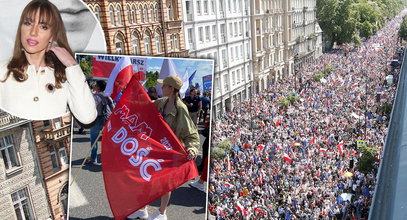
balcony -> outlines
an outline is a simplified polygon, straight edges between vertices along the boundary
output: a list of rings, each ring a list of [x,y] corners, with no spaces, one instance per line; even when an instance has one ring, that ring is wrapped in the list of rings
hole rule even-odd
[[[29,122],[31,122],[28,120],[19,118],[15,116],[13,116],[1,110],[0,111],[0,131],[1,131],[13,128]]]
[[[71,124],[69,124],[57,129],[49,129],[43,130],[44,138],[45,142],[52,144],[57,142],[61,140],[70,136],[71,132]]]
[[[178,21],[166,21],[165,24],[165,28],[170,29],[182,28],[182,21],[180,20],[176,20]]]
[[[168,52],[168,57],[170,57],[183,58],[188,57],[188,50],[184,50],[180,51],[172,51]]]

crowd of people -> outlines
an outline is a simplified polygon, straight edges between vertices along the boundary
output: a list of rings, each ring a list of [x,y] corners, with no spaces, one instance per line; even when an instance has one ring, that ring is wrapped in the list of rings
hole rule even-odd
[[[365,173],[358,170],[356,165],[361,156],[362,148],[357,147],[356,140],[363,140],[359,144],[383,150],[390,113],[383,108],[387,103],[393,103],[399,71],[389,64],[393,58],[400,50],[400,42],[398,38],[398,29],[402,20],[402,13],[389,22],[373,36],[362,42],[361,46],[355,47],[344,45],[303,66],[298,73],[301,77],[299,88],[295,88],[293,78],[288,77],[273,84],[266,90],[252,96],[250,100],[241,103],[215,121],[212,132],[213,148],[227,138],[233,146],[224,159],[212,159],[209,188],[209,213],[219,219],[340,219],[367,218],[374,190],[376,174],[375,170]],[[331,74],[318,81],[313,78],[314,74],[329,66],[333,68]],[[288,107],[283,107],[279,101],[293,93],[297,96]],[[375,167],[380,164],[380,152]],[[393,81],[389,79],[389,75],[393,75]]]

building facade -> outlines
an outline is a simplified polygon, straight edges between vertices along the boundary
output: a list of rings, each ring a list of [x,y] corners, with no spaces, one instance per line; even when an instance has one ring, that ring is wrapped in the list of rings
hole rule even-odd
[[[32,123],[28,120],[23,120],[10,115],[0,110],[0,193],[0,219],[47,219],[51,214],[47,199],[47,193],[39,163],[37,149],[35,143],[35,139],[32,130]]]
[[[68,208],[68,191],[69,169],[70,142],[71,132],[71,116],[69,113],[68,115],[50,120],[38,121],[33,121],[32,124],[34,139],[38,154],[38,158],[40,162],[40,168],[43,175],[43,179],[47,193],[47,197],[54,220],[55,219],[59,219],[63,216],[66,216]]]
[[[250,0],[195,0],[183,0],[184,28],[186,48],[189,52],[190,57],[215,59],[215,73],[213,79],[213,112],[215,117],[220,115],[221,112],[231,110],[236,104],[245,100],[250,97],[252,87],[253,75],[251,64],[251,40],[250,17]]]
[[[295,38],[296,42],[294,50],[295,62],[295,68],[298,69],[304,63],[310,62],[322,55],[322,31],[317,22],[316,17],[316,0],[291,0],[291,9],[293,12],[293,37]]]
[[[118,54],[158,56],[181,57],[188,57],[188,52],[184,46],[184,35],[182,29],[183,16],[182,11],[181,0],[88,0],[83,0],[94,13],[99,21],[104,31],[107,45],[107,52],[111,54]]]

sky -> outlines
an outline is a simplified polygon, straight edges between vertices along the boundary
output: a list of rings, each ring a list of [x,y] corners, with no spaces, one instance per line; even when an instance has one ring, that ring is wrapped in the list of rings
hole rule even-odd
[[[169,58],[172,59],[180,75],[184,75],[185,71],[187,70],[190,77],[195,70],[197,71],[195,76],[193,80],[193,85],[195,85],[195,83],[199,83],[202,88],[202,77],[208,75],[213,75],[214,69],[214,61],[209,59],[192,59],[188,58],[188,59],[184,58],[180,59],[181,58]],[[154,57],[155,58],[149,57],[147,60],[147,71],[156,71],[160,72],[163,61],[168,58]]]

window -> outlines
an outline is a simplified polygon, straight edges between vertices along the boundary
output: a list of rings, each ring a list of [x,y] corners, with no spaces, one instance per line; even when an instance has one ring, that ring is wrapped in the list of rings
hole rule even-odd
[[[228,0],[228,11],[231,12],[232,11],[231,6],[231,0]]]
[[[203,42],[203,29],[204,28],[200,27],[198,29],[199,38],[199,42]]]
[[[161,53],[161,38],[159,33],[156,33],[155,37],[155,41],[157,53]]]
[[[238,60],[238,46],[236,46],[235,49],[235,59]]]
[[[122,42],[118,42],[114,45],[116,45],[116,51],[118,55],[119,53],[119,55],[123,53],[122,50]]]
[[[243,45],[240,45],[240,49],[239,58],[241,58],[242,60],[243,56]]]
[[[129,6],[126,6],[127,19],[129,24],[133,23],[132,20],[130,8]]]
[[[227,66],[227,58],[226,49],[222,49],[222,53],[221,51],[222,55],[222,58],[223,68],[226,68]]]
[[[150,55],[151,54],[151,50],[150,37],[148,36],[147,35],[144,39],[144,45],[145,47],[146,55]]]
[[[212,39],[215,40],[216,40],[217,36],[216,29],[216,25],[212,25]]]
[[[206,41],[210,41],[210,26],[205,26],[205,37]]]
[[[241,83],[240,82],[240,70],[239,68],[236,72],[237,84]]]
[[[112,6],[110,6],[109,9],[110,21],[111,25],[115,26],[115,25],[114,10]]]
[[[237,22],[234,22],[234,36],[236,37],[238,34],[238,29]]]
[[[24,188],[12,194],[11,195],[12,200],[15,212],[18,220],[32,220],[35,218],[33,214],[28,192],[27,188]]]
[[[234,60],[233,47],[230,47],[230,58],[232,62]]]
[[[203,0],[203,2],[204,14],[208,14],[208,0]]]
[[[20,163],[15,150],[14,144],[14,140],[12,135],[8,135],[0,138],[0,150],[3,161],[5,165],[6,171],[20,166]]]
[[[65,147],[62,147],[58,149],[59,153],[61,165],[65,165],[68,164],[68,159]]]
[[[142,23],[144,23],[144,19],[143,10],[142,6],[139,6],[140,21]]]
[[[239,36],[242,36],[243,32],[243,24],[240,20],[239,25]]]
[[[244,73],[244,69],[242,66],[241,71],[241,81],[243,82],[245,77],[243,76],[245,76]]]
[[[136,55],[140,54],[139,47],[139,40],[138,39],[134,39],[133,42],[133,53]]]
[[[62,122],[61,118],[56,118],[55,117],[54,122],[55,129],[58,129],[62,127]]]
[[[196,1],[197,7],[197,14],[200,15],[201,15],[201,1],[199,0]]]
[[[225,74],[224,76],[224,80],[223,78],[225,92],[229,91],[228,80],[228,74]]]
[[[122,25],[121,9],[119,6],[118,6],[117,5],[116,12],[118,19],[118,25]]]
[[[59,169],[58,156],[57,154],[54,146],[50,146],[52,147],[49,147],[49,151],[51,159],[52,167],[54,170],[58,170]]]
[[[224,43],[226,41],[225,30],[225,24],[220,24],[220,28],[221,36],[222,43]]]
[[[50,120],[45,120],[43,121],[44,127],[46,127],[50,126]]]
[[[135,6],[132,6],[131,13],[132,19],[132,23],[136,23],[137,22],[136,19],[136,10]]]
[[[215,1],[213,0],[211,0],[211,12],[214,13],[215,13]]]
[[[158,21],[159,16],[158,11],[158,6],[156,5],[154,9],[155,11],[155,21]]]
[[[148,11],[148,9],[146,5],[144,8],[144,16],[145,16],[144,20],[146,23],[149,22]]]
[[[150,9],[151,21],[155,21],[155,15],[153,6],[151,4]]]
[[[97,7],[95,7],[95,9],[94,13],[96,17],[98,20],[99,22],[100,20],[100,9],[97,5]]]
[[[232,71],[232,86],[235,85],[235,71]]]
[[[233,24],[231,23],[229,23],[229,36],[232,37],[233,37]]]
[[[192,28],[188,28],[188,42],[191,46],[192,45],[194,40],[193,41],[194,38],[193,33],[193,29]]]

